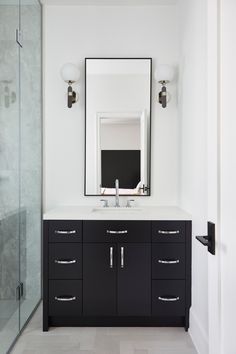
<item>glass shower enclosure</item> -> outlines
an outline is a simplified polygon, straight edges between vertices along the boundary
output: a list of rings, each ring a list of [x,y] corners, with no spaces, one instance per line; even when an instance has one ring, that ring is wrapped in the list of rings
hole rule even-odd
[[[41,181],[41,59],[41,4],[36,0],[0,0],[0,354],[7,354],[25,324],[41,299]]]

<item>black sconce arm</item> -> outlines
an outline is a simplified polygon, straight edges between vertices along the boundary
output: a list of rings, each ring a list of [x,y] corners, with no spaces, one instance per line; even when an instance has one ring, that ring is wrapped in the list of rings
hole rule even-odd
[[[167,92],[165,84],[164,86],[163,84],[162,89],[159,93],[159,102],[162,106],[162,108],[166,108],[167,102]]]
[[[76,101],[76,92],[74,92],[71,85],[69,83],[68,90],[68,108],[71,108],[72,106]]]

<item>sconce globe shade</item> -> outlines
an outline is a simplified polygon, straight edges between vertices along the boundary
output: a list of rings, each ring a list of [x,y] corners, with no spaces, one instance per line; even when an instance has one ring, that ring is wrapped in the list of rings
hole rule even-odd
[[[71,82],[73,83],[78,81],[80,76],[80,72],[76,65],[75,65],[71,63],[68,63],[64,64],[61,70],[61,76],[64,81],[68,83]]]
[[[173,66],[169,65],[159,65],[156,70],[155,73],[155,80],[159,82],[162,81],[171,82],[174,78],[175,72],[175,68]]]

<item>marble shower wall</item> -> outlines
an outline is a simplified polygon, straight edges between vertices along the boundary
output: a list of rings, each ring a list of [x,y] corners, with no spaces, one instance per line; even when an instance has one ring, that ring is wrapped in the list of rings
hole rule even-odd
[[[5,300],[13,302],[17,307],[16,296],[16,288],[19,282],[19,222],[20,218],[19,209],[20,197],[19,178],[20,174],[19,163],[20,130],[19,111],[20,102],[19,91],[19,51],[15,41],[15,30],[17,27],[19,15],[19,7],[15,5],[7,5],[1,4],[0,19],[0,117],[0,301]],[[14,309],[12,305],[8,313],[8,317]],[[22,247],[25,248],[22,237]]]
[[[0,296],[0,300],[9,300],[14,302],[14,306],[11,306],[10,311],[14,311],[18,305],[16,301],[16,287],[19,282],[19,224],[21,224],[21,235],[20,252],[22,259],[26,259],[26,214],[24,210],[20,212],[14,212],[5,217],[1,219],[0,228]],[[23,261],[21,267],[21,280],[24,284],[26,280],[26,261]],[[10,312],[8,312],[8,313],[10,317]]]
[[[19,10],[18,6],[10,5],[1,5],[0,18],[0,105],[0,215],[3,216],[10,212],[15,211],[19,208],[19,50],[15,42],[15,28],[17,28],[19,14]]]

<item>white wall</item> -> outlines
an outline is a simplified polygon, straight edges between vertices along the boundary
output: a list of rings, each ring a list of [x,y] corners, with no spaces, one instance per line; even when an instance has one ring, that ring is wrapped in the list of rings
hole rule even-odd
[[[221,321],[222,345],[221,350],[222,354],[236,354],[235,337],[235,327],[236,309],[235,305],[236,293],[236,267],[235,262],[236,236],[235,232],[236,228],[235,205],[236,197],[236,163],[235,159],[236,149],[236,118],[235,93],[236,71],[235,65],[236,51],[236,44],[235,40],[236,26],[235,18],[236,8],[236,4],[235,0],[221,0],[221,89],[220,93],[222,98],[221,103],[221,168],[221,290],[221,302],[222,306]]]
[[[182,25],[180,43],[175,7],[69,7],[54,7],[46,6],[44,10],[45,114],[44,135],[45,139],[44,210],[62,204],[94,204],[99,198],[83,197],[84,158],[84,74],[78,87],[81,101],[70,110],[66,108],[65,85],[60,78],[59,71],[62,64],[69,61],[77,63],[83,71],[84,57],[96,57],[149,56],[153,57],[154,69],[157,61],[165,63],[180,61],[179,86],[179,117],[177,117],[175,92],[167,110],[162,110],[153,97],[152,138],[152,197],[140,199],[142,204],[175,204],[178,200],[178,188],[180,192],[180,205],[193,214],[193,235],[205,233],[207,208],[206,145],[207,126],[205,89],[207,85],[206,80],[206,0],[183,0],[178,12]],[[221,96],[222,100],[221,135],[221,282],[221,297],[222,309],[221,314],[222,354],[235,354],[234,326],[236,289],[235,273],[236,225],[235,210],[236,190],[235,186],[236,174],[234,156],[236,149],[235,136],[236,126],[235,89],[231,88],[236,80],[235,60],[236,46],[234,35],[236,31],[235,15],[236,9],[236,0],[221,0],[222,75]],[[202,246],[193,239],[193,298],[190,333],[200,354],[208,354],[207,252],[202,252]],[[179,157],[178,152],[178,127],[181,121],[180,142],[181,166],[178,172]],[[179,43],[181,47],[181,54],[179,58]],[[158,87],[154,84],[154,94]]]
[[[200,243],[195,240],[194,235],[206,235],[207,195],[207,124],[206,95],[207,82],[206,75],[207,60],[206,62],[206,40],[207,36],[206,27],[206,6],[207,2],[204,0],[183,0],[180,7],[180,18],[182,18],[180,67],[179,84],[179,118],[181,121],[181,131],[180,135],[181,147],[181,152],[180,159],[181,163],[180,180],[180,205],[191,213],[193,217],[192,262],[192,303],[190,323],[191,322],[190,333],[196,346],[201,354],[208,354],[208,303],[207,254]]]
[[[134,7],[126,6],[99,7],[93,6],[44,6],[44,13],[44,176],[44,210],[60,205],[79,204],[98,204],[100,197],[84,197],[84,57],[153,57],[153,70],[158,63],[177,63],[179,55],[179,33],[177,19],[176,6],[138,6]],[[151,197],[139,198],[137,203],[168,205],[178,203],[178,180],[179,152],[178,129],[179,123],[177,112],[175,85],[168,85],[172,94],[172,99],[167,109],[162,109],[155,99],[160,85],[153,84],[152,117],[152,142]],[[77,88],[80,94],[80,101],[69,110],[66,106],[66,85],[60,77],[60,67],[67,62],[73,62],[81,68],[82,76]]]

